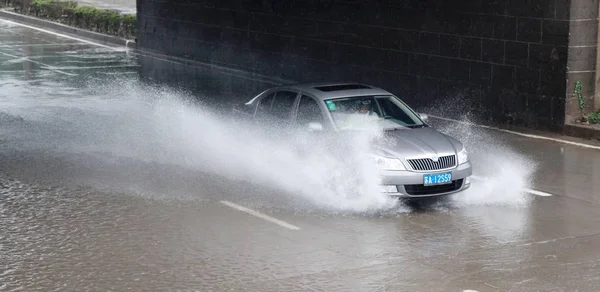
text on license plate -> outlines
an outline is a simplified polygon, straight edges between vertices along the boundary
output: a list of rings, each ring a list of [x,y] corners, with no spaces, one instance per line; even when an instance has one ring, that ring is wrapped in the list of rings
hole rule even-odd
[[[424,185],[427,186],[434,185],[447,184],[452,182],[452,175],[451,171],[446,173],[432,174],[428,174],[424,175]]]

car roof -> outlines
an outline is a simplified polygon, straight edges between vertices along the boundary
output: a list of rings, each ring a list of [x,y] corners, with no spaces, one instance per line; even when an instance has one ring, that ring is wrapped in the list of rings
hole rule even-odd
[[[280,86],[272,89],[277,90],[285,90],[285,89],[305,92],[320,100],[335,98],[340,98],[352,96],[373,95],[391,95],[391,93],[387,91],[368,84],[349,82],[325,82],[321,83],[302,83]]]

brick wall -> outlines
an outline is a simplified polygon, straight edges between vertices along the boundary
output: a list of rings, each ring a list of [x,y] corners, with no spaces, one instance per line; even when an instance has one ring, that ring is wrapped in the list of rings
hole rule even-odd
[[[416,107],[428,107],[447,116],[456,116],[468,112],[480,122],[501,123],[555,130],[564,125],[571,1],[595,1],[591,0],[473,0],[454,1],[430,0],[386,0],[340,1],[336,0],[288,1],[263,0],[195,1],[137,0],[139,25],[138,46],[143,49],[242,69],[299,81],[354,80],[378,85],[395,93]]]

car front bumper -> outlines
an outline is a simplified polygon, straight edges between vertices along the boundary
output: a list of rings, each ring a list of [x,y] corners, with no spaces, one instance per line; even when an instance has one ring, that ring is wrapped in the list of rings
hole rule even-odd
[[[463,191],[470,187],[470,177],[472,174],[472,165],[470,161],[448,170],[425,172],[403,171],[381,171],[381,181],[382,191],[389,196],[401,198],[420,198],[447,195]],[[424,174],[430,174],[445,173],[452,172],[452,182],[447,184],[434,186],[423,186]]]

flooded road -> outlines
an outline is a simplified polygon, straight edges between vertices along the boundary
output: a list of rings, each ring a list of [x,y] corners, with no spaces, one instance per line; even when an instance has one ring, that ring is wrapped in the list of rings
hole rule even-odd
[[[184,101],[188,93],[140,82],[139,68],[160,62],[121,48],[107,48],[10,24],[0,20],[0,233],[0,291],[148,291],[596,291],[600,283],[597,271],[600,255],[600,150],[524,137],[439,121],[434,125],[464,141],[470,149],[476,177],[471,190],[448,201],[423,205],[390,204],[377,195],[350,196],[347,188],[332,189],[320,175],[339,168],[325,161],[295,160],[275,141],[259,141],[222,126],[225,121]],[[248,99],[265,87],[214,72],[195,76],[205,90],[198,96],[204,103],[227,98]],[[297,169],[300,164],[317,174],[311,176]]]

